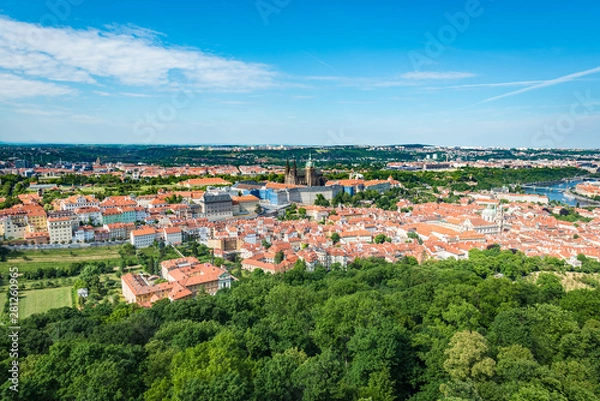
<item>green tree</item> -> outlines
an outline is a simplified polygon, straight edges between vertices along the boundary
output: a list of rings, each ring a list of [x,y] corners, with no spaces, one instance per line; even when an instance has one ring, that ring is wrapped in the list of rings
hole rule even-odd
[[[557,301],[564,296],[565,292],[562,284],[561,279],[554,274],[550,273],[542,273],[537,277],[536,283],[541,289],[541,294],[545,302]]]
[[[275,255],[274,259],[274,263],[277,264],[279,264],[284,261],[285,255],[283,251],[278,251]]]
[[[374,241],[375,244],[382,244],[387,241],[387,238],[385,234],[379,234],[375,236],[373,241]]]
[[[347,386],[341,384],[341,380],[343,376],[344,366],[342,361],[336,354],[326,349],[322,353],[308,359],[292,374],[291,380],[295,388],[301,389],[302,395],[302,401],[326,401],[340,399],[344,399],[344,395],[348,392]]]
[[[306,353],[293,348],[287,350],[282,353],[275,354],[272,358],[265,359],[258,369],[255,380],[255,400],[261,400],[285,401],[301,399],[302,393],[300,388],[290,379],[294,373],[307,359]]]
[[[534,358],[530,350],[520,345],[512,345],[508,347],[500,347],[497,359],[498,361],[496,371],[498,376],[506,381],[513,382],[521,381],[526,382],[530,381],[541,373],[540,366]]]
[[[299,208],[298,211],[299,216],[304,219],[305,218],[307,217],[307,212],[305,208]]]
[[[317,194],[314,204],[318,206],[322,206],[326,207],[330,206],[330,202],[321,194]]]
[[[461,331],[454,334],[445,353],[447,358],[443,365],[445,369],[453,380],[461,381],[483,377],[489,377],[493,376],[495,368],[495,360],[485,356],[487,352],[488,348],[487,342],[483,336],[477,332],[467,331]]]
[[[203,343],[176,354],[173,360],[173,398],[183,400],[189,400],[208,399],[218,401],[248,400],[251,394],[251,389],[249,380],[251,368],[251,364],[246,359],[234,333],[230,331],[221,331],[213,340]]]
[[[341,238],[339,234],[336,232],[335,232],[331,234],[331,238],[332,242],[334,245],[340,242]]]

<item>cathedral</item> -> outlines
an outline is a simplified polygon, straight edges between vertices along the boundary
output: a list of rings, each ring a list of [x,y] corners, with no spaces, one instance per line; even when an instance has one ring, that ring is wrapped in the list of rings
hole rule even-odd
[[[314,168],[312,160],[312,155],[309,155],[309,159],[307,162],[304,170],[298,170],[295,159],[292,164],[294,165],[290,166],[289,159],[286,163],[285,174],[285,184],[296,185],[303,185],[311,187],[324,186],[326,181],[326,180],[321,171]]]

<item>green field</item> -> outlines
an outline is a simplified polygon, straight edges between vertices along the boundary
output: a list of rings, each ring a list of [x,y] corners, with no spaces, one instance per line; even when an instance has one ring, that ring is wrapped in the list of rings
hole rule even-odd
[[[57,288],[51,288],[36,290],[24,291],[19,299],[19,318],[23,319],[33,314],[47,311],[54,308],[67,307],[72,307],[71,287],[59,287]]]
[[[71,249],[61,249],[13,252],[6,262],[0,262],[0,273],[7,273],[10,267],[14,266],[18,266],[20,272],[37,270],[39,268],[45,268],[66,266],[72,263],[92,261],[95,262],[104,262],[111,264],[118,265],[119,261],[118,246],[102,247]]]

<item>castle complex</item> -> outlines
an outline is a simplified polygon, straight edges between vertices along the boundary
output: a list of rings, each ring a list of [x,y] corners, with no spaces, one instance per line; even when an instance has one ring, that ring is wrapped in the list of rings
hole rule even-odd
[[[309,155],[309,159],[307,162],[304,170],[298,170],[295,159],[291,167],[288,159],[285,170],[285,184],[294,185],[302,185],[311,187],[324,186],[326,181],[321,171],[315,168],[312,161],[312,155]]]

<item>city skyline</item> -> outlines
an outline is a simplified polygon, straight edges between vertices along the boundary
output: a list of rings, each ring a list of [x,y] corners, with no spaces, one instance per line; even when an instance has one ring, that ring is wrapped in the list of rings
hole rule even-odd
[[[544,148],[595,148],[600,118],[598,43],[599,28],[593,23],[598,4],[581,5],[477,1],[406,3],[383,2],[379,4],[333,2],[325,6],[312,1],[244,1],[191,4],[181,1],[165,6],[153,1],[141,5],[65,0],[57,3],[0,1],[0,141],[14,143],[62,143],[176,145],[208,144],[373,145],[423,143],[444,146],[482,146]]]
[[[597,1],[437,0],[121,0],[0,0],[0,329],[3,339],[0,399],[48,400],[375,401],[427,400],[464,401],[600,400],[600,42],[600,5]]]

